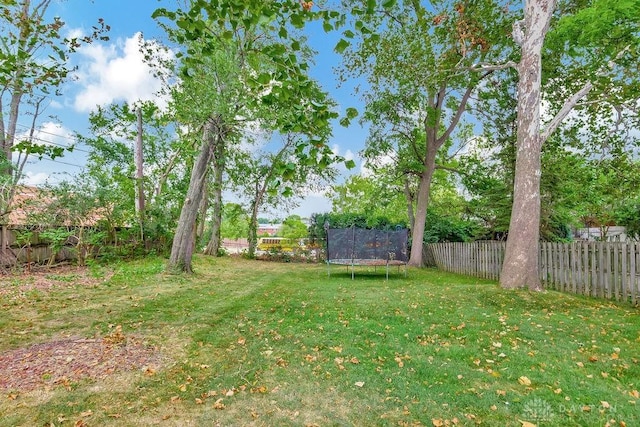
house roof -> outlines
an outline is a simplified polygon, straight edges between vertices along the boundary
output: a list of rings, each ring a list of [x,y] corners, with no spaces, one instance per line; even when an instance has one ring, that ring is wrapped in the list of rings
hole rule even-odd
[[[46,211],[56,200],[55,196],[46,190],[35,186],[18,186],[15,191],[9,213],[2,219],[7,218],[3,221],[6,225],[18,227],[29,225],[39,225],[47,220],[51,220],[51,213]],[[98,224],[96,223],[105,216],[95,212],[84,218],[78,219],[74,221],[62,212],[58,211],[62,217],[67,216],[66,218],[61,221],[63,226],[92,226]],[[8,195],[2,193],[2,198],[6,200]]]

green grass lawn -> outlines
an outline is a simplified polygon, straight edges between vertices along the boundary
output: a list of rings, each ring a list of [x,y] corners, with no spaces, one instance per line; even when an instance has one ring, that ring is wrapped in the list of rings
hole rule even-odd
[[[91,339],[122,338],[116,343],[124,348],[136,339],[154,347],[162,359],[159,365],[59,383],[43,376],[46,386],[32,391],[0,390],[0,426],[218,425],[313,426],[441,425],[530,426],[640,426],[640,321],[638,309],[626,305],[551,292],[502,291],[494,282],[428,270],[410,269],[407,277],[394,271],[387,282],[383,270],[357,270],[354,281],[346,270],[334,267],[330,278],[324,265],[282,264],[226,258],[196,257],[194,276],[175,276],[163,274],[164,260],[150,259],[92,271],[97,279],[89,286],[70,273],[55,278],[66,286],[18,292],[21,277],[3,277],[0,298],[0,354],[70,336]]]

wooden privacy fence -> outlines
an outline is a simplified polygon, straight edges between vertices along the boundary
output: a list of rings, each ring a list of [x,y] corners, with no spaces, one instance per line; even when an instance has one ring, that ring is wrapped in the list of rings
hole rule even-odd
[[[562,243],[540,242],[539,247],[539,265],[540,279],[546,288],[567,292],[622,301],[629,301],[633,304],[640,304],[640,243],[606,242],[584,242]],[[499,279],[506,244],[502,242],[487,241],[468,243],[443,243],[429,244],[428,249],[432,253],[436,266],[441,270],[495,280]]]

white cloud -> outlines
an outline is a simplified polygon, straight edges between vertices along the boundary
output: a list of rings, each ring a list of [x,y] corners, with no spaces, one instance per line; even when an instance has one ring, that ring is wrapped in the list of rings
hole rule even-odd
[[[81,89],[74,101],[74,107],[77,111],[86,112],[93,110],[98,105],[110,104],[115,101],[124,101],[128,103],[133,103],[140,100],[158,100],[158,92],[161,88],[161,81],[153,76],[152,68],[144,61],[144,55],[141,51],[140,46],[144,41],[140,32],[124,40],[119,40],[107,46],[96,44],[84,46],[78,51],[87,61],[79,65],[76,84],[80,85]]]
[[[72,145],[75,141],[73,134],[71,131],[58,123],[52,122],[44,122],[39,128],[34,131],[33,138],[33,143],[37,145],[51,145],[65,147]],[[29,140],[29,130],[25,128],[16,136],[16,141]]]
[[[391,155],[387,154],[386,155],[382,155],[376,158],[374,162],[371,162],[365,159],[363,161],[361,165],[360,171],[360,175],[364,177],[370,177],[375,175],[374,171],[370,164],[376,167],[381,167],[394,164],[396,159]]]
[[[345,158],[345,160],[355,160],[356,156],[350,149],[347,149],[342,155],[341,151],[341,147],[337,144],[333,144],[331,148],[332,152],[334,156],[341,156]]]
[[[29,171],[27,171],[21,181],[22,184],[30,186],[37,186],[42,185],[48,183],[50,179],[50,175],[48,173],[40,172],[36,173]]]

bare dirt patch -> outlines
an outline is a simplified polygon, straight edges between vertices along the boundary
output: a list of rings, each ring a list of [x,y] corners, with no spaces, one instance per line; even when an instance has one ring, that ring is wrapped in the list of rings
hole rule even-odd
[[[96,276],[88,268],[69,265],[60,265],[53,267],[48,267],[44,266],[32,267],[30,271],[5,273],[0,275],[0,296],[12,294],[23,294],[23,293],[36,290],[41,291],[46,291],[57,288],[71,287],[81,285],[90,287],[99,285],[108,280],[113,274],[113,272],[107,272],[100,276]]]
[[[19,392],[25,392],[37,389],[48,389],[59,386],[69,387],[81,380],[87,379],[98,380],[116,373],[137,370],[145,370],[149,375],[159,369],[163,361],[161,354],[157,348],[145,344],[140,337],[124,334],[118,325],[105,337],[65,337],[5,352],[0,354],[0,390],[13,390]],[[80,286],[98,286],[110,278],[113,273],[107,273],[98,277],[86,268],[66,265],[53,268],[45,268],[33,269],[27,273],[18,272],[0,275],[0,296],[8,299],[23,298],[25,294],[31,291],[51,292],[58,289]]]
[[[162,365],[162,358],[157,349],[143,344],[141,340],[134,337],[125,337],[117,330],[102,339],[86,339],[78,337],[68,338],[42,343],[0,354],[0,389],[25,392],[37,389],[61,386],[69,388],[74,383],[84,379],[99,380],[116,373],[134,370],[142,370],[151,375]]]

